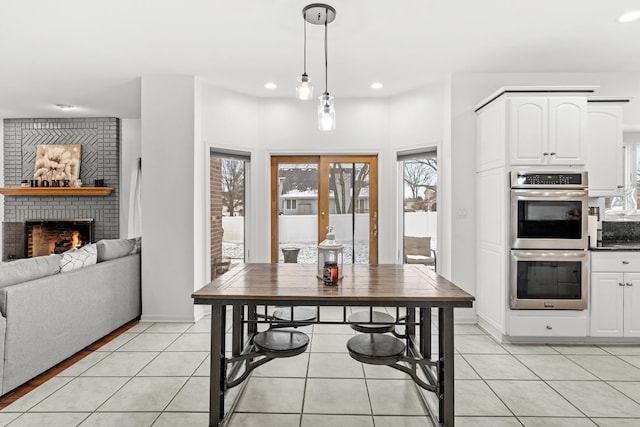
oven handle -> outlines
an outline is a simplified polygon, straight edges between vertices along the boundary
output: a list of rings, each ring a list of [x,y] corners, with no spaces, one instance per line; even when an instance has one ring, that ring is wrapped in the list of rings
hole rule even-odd
[[[536,198],[559,197],[564,199],[567,198],[580,198],[584,197],[588,195],[587,191],[583,190],[541,190],[519,189],[511,189],[512,193],[520,198]]]
[[[513,256],[519,258],[525,259],[529,259],[551,257],[556,258],[560,257],[564,258],[573,259],[583,258],[587,256],[586,251],[574,252],[537,252],[517,251],[513,251]]]

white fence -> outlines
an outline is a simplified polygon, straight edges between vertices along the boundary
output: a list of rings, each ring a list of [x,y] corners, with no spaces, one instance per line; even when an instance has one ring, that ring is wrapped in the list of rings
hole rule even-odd
[[[279,215],[279,239],[281,243],[296,242],[302,242],[317,243],[317,215]],[[437,212],[411,212],[405,214],[405,235],[416,236],[431,236],[435,241],[437,230]],[[235,217],[222,217],[224,233],[223,241],[227,242],[244,243],[244,217],[237,216]],[[330,217],[337,241],[351,241],[351,214],[334,215]],[[355,241],[368,240],[369,214],[356,214]]]

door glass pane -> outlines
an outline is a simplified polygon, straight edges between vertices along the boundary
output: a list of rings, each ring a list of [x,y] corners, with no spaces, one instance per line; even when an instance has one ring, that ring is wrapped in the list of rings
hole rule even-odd
[[[294,262],[312,264],[317,263],[317,251],[318,237],[317,233],[318,197],[318,164],[278,164],[278,222],[279,262]]]
[[[433,157],[417,157],[417,158],[402,161],[404,188],[404,226],[403,255],[404,263],[424,264],[436,268],[436,256],[435,251],[437,239],[437,159]]]
[[[369,163],[331,163],[329,171],[329,223],[334,229],[336,240],[344,245],[344,264],[369,264],[369,185],[370,167]]]
[[[246,161],[233,158],[227,158],[213,153],[210,157],[210,223],[211,275],[212,279],[228,270],[230,266],[244,262],[245,198],[245,181]]]

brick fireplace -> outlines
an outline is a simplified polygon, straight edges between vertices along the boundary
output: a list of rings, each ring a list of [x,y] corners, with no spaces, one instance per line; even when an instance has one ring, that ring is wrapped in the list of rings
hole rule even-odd
[[[15,259],[27,255],[27,222],[63,220],[93,219],[90,241],[119,237],[120,181],[120,147],[121,135],[120,120],[116,118],[68,118],[64,119],[4,119],[4,153],[3,166],[5,187],[19,187],[22,180],[32,179],[34,173],[36,149],[39,144],[82,144],[82,152],[80,171],[80,178],[85,186],[92,186],[96,179],[103,179],[106,186],[115,188],[111,194],[104,196],[4,196],[3,241],[3,260]]]

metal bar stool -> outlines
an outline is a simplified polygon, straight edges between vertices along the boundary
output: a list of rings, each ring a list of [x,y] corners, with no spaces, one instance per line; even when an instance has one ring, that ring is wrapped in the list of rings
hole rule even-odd
[[[299,331],[284,330],[278,329],[271,329],[257,334],[253,338],[253,351],[230,359],[226,362],[233,364],[241,361],[245,362],[245,368],[241,375],[227,382],[226,388],[231,388],[243,382],[254,369],[276,358],[292,357],[305,352],[308,346],[310,340],[307,334]],[[260,356],[265,356],[259,359],[255,359]]]

